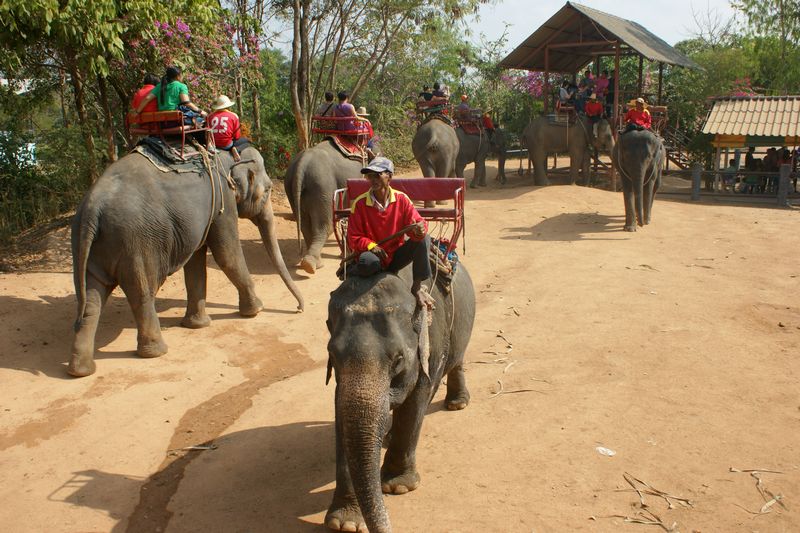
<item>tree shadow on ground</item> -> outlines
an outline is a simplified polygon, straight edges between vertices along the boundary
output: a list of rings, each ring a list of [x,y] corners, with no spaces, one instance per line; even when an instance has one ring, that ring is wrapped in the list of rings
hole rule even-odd
[[[179,457],[145,480],[119,474],[92,470],[77,472],[51,495],[50,499],[106,512],[120,521],[111,533],[138,533],[148,531],[277,531],[316,532],[321,530],[321,524],[308,522],[304,517],[326,511],[332,497],[332,488],[321,488],[335,481],[335,446],[334,427],[331,422],[300,422],[279,426],[250,429],[225,435],[214,440],[215,449],[202,451],[178,451]],[[129,507],[131,499],[139,501],[131,514]]]
[[[595,213],[563,213],[552,217],[546,218],[531,227],[504,228],[501,239],[506,240],[564,241],[597,240],[613,240],[595,236],[599,234],[623,231],[625,215],[611,216]]]

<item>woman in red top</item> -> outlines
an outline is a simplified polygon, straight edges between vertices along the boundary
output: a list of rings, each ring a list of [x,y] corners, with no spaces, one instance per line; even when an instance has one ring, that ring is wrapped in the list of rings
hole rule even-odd
[[[136,110],[145,98],[151,93],[153,88],[160,82],[159,78],[152,74],[147,73],[145,76],[143,82],[143,86],[134,93],[131,104],[131,109]],[[147,103],[142,111],[143,112],[158,112],[157,101],[154,99]]]
[[[219,95],[211,109],[215,110],[207,117],[206,122],[211,128],[216,148],[230,152],[236,162],[240,160],[236,146],[242,143],[240,121],[238,115],[227,109],[233,106],[234,102],[229,99],[226,95]]]
[[[636,104],[634,109],[630,109],[625,115],[624,120],[627,125],[625,131],[626,132],[636,129],[637,130],[650,129],[652,124],[652,119],[650,113],[646,108],[644,99],[640,97],[636,99]]]

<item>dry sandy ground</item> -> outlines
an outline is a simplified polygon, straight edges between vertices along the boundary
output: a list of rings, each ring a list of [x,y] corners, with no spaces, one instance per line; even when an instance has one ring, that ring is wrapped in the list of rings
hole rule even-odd
[[[479,313],[466,359],[472,404],[460,413],[443,411],[441,390],[424,424],[418,456],[422,485],[413,493],[385,498],[396,531],[471,532],[659,531],[657,526],[626,522],[624,517],[644,519],[625,473],[677,498],[670,500],[643,491],[642,497],[653,516],[683,532],[787,532],[800,530],[800,405],[797,358],[800,353],[799,212],[743,206],[698,205],[661,199],[654,207],[654,223],[634,234],[622,232],[622,194],[571,186],[532,187],[510,172],[510,185],[468,192],[467,253],[461,256],[476,283]],[[79,380],[65,373],[75,309],[66,229],[50,235],[40,258],[20,270],[0,275],[0,452],[0,529],[4,532],[319,532],[334,484],[333,384],[325,388],[326,304],[333,288],[337,249],[331,241],[322,270],[313,278],[297,274],[308,308],[301,316],[269,263],[254,228],[242,222],[243,248],[266,309],[253,320],[236,314],[236,291],[212,263],[209,275],[210,328],[198,331],[179,328],[185,297],[180,273],[169,279],[160,293],[159,310],[170,353],[154,361],[136,358],[133,319],[121,293],[112,295],[100,324],[97,374]],[[281,245],[289,261],[298,259],[292,221],[280,219]],[[284,197],[275,198],[277,212],[289,211]],[[730,469],[777,471],[756,476]],[[184,450],[188,446],[212,444],[213,450]],[[613,458],[600,454],[597,446],[615,450]]]

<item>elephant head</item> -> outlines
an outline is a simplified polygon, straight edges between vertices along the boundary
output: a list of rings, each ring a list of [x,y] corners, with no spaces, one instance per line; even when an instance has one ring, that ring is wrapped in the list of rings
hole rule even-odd
[[[615,143],[612,128],[607,119],[601,119],[597,124],[597,131],[596,135],[593,135],[592,144],[597,151],[611,154],[614,148]]]
[[[336,369],[336,411],[337,443],[341,444],[357,500],[365,522],[371,533],[391,532],[388,515],[383,502],[380,465],[382,440],[390,424],[390,410],[403,402],[420,379],[430,379],[421,375],[420,370],[428,377],[428,348],[422,324],[428,320],[423,311],[416,311],[416,302],[405,282],[395,274],[383,273],[367,278],[350,278],[331,294],[327,324],[331,335],[328,347],[330,368]]]
[[[241,161],[230,166],[230,175],[235,188],[235,194],[238,216],[250,220],[258,227],[264,246],[283,281],[298,301],[298,309],[302,311],[304,307],[302,295],[288,272],[278,244],[271,198],[272,183],[265,169],[262,156],[254,147],[249,146],[241,150]]]

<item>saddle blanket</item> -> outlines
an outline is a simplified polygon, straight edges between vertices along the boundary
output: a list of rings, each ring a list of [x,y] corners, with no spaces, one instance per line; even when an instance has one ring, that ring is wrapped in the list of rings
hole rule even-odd
[[[454,126],[454,124],[451,118],[441,113],[432,113],[427,115],[427,117],[420,123],[420,127],[421,126],[433,120],[439,120],[447,124],[447,125]]]
[[[479,135],[481,132],[481,130],[477,124],[470,122],[459,122],[459,126],[466,134],[473,135]]]
[[[331,142],[344,156],[350,159],[362,162],[367,159],[367,153],[365,149],[353,139],[339,135],[334,135],[324,138]]]
[[[185,145],[183,159],[180,155],[180,141],[166,141],[156,136],[149,136],[141,139],[132,151],[137,152],[146,157],[160,172],[197,173],[205,173],[205,167],[201,153],[195,146]]]

